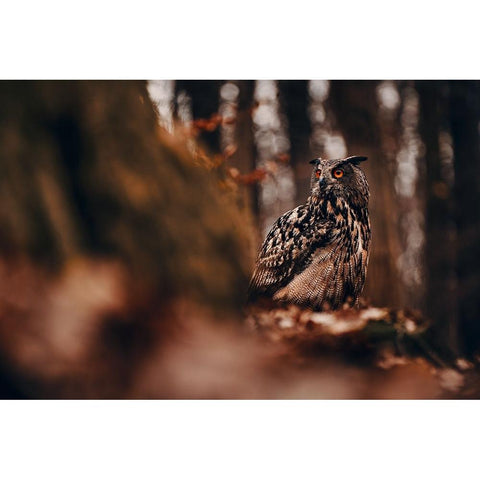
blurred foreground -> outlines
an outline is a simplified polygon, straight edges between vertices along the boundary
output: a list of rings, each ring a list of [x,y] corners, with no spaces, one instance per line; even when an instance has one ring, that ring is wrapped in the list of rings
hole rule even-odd
[[[462,359],[430,337],[429,321],[416,311],[365,306],[361,310],[318,313],[289,309],[266,308],[245,313],[243,304],[258,238],[250,200],[240,185],[252,185],[262,178],[261,172],[231,174],[222,165],[222,158],[206,155],[189,132],[170,135],[158,126],[158,118],[144,82],[34,82],[1,82],[0,145],[0,394],[5,398],[414,398],[479,397],[475,358]],[[220,119],[213,117],[204,125],[194,124],[200,131],[214,133]]]

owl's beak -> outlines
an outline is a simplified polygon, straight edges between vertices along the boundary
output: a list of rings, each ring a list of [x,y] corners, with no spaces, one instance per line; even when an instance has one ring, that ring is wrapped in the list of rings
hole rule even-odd
[[[327,180],[322,176],[319,180],[319,185],[320,189],[324,189],[327,183]]]

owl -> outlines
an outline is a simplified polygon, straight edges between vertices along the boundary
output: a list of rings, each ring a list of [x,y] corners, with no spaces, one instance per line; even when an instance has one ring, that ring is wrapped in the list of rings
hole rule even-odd
[[[270,298],[276,301],[295,304],[317,310],[337,309],[346,304],[351,306],[358,305],[358,298],[364,286],[368,263],[371,234],[368,210],[369,188],[366,177],[359,164],[368,158],[360,156],[352,156],[344,159],[315,159],[310,162],[313,166],[310,195],[305,203],[282,215],[274,224],[261,247],[249,288],[249,302],[253,302],[262,297]]]

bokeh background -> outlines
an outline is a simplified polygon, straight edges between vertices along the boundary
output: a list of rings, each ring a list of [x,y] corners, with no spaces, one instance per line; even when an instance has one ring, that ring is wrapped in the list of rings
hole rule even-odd
[[[379,307],[417,311],[431,321],[431,335],[440,350],[475,363],[480,341],[480,196],[479,169],[480,82],[475,81],[163,80],[155,81],[4,81],[0,83],[0,277],[0,393],[9,398],[367,398],[435,397],[441,393],[425,365],[409,365],[386,372],[354,365],[336,357],[323,357],[301,364],[280,346],[266,345],[243,329],[245,291],[259,244],[277,217],[307,199],[312,158],[364,155],[370,159],[363,166],[370,185],[373,246],[364,295],[366,303]]]

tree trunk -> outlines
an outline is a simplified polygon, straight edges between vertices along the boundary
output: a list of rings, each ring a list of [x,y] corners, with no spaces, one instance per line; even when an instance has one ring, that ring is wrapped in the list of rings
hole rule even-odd
[[[235,130],[235,143],[237,150],[229,160],[229,164],[238,169],[241,174],[247,174],[256,169],[257,163],[257,154],[254,136],[252,114],[252,110],[254,102],[254,97],[255,81],[249,80],[243,80],[234,82],[239,89]],[[247,208],[254,214],[257,219],[259,214],[259,191],[258,182],[251,183],[243,188],[243,204]]]
[[[278,84],[280,95],[280,101],[288,120],[288,130],[290,141],[290,162],[293,169],[295,181],[296,193],[295,201],[297,205],[304,202],[309,191],[310,187],[311,167],[308,162],[316,156],[311,152],[310,145],[310,137],[312,129],[309,114],[309,102],[308,81],[304,80],[280,80]]]
[[[220,89],[223,81],[219,80],[178,80],[176,83],[176,92],[183,90],[188,94],[191,99],[192,113],[194,120],[204,119],[206,120],[219,111]],[[218,126],[212,131],[205,130],[200,133],[200,141],[204,143],[212,154],[220,152],[220,130]]]
[[[480,117],[480,87],[478,81],[451,81],[450,86],[450,107],[451,129],[453,139],[455,160],[455,215],[457,231],[457,265],[460,332],[466,353],[471,354],[478,350],[480,345],[480,184],[480,160],[479,133],[478,129]]]
[[[445,83],[440,81],[418,81],[415,86],[419,94],[420,108],[420,131],[425,149],[424,159],[425,163],[424,175],[425,195],[425,235],[426,297],[425,301],[426,313],[434,323],[434,329],[437,337],[454,352],[458,350],[458,326],[456,316],[456,293],[454,289],[455,259],[455,248],[451,224],[453,220],[452,203],[452,194],[442,170],[439,139],[448,112],[445,93]]]

